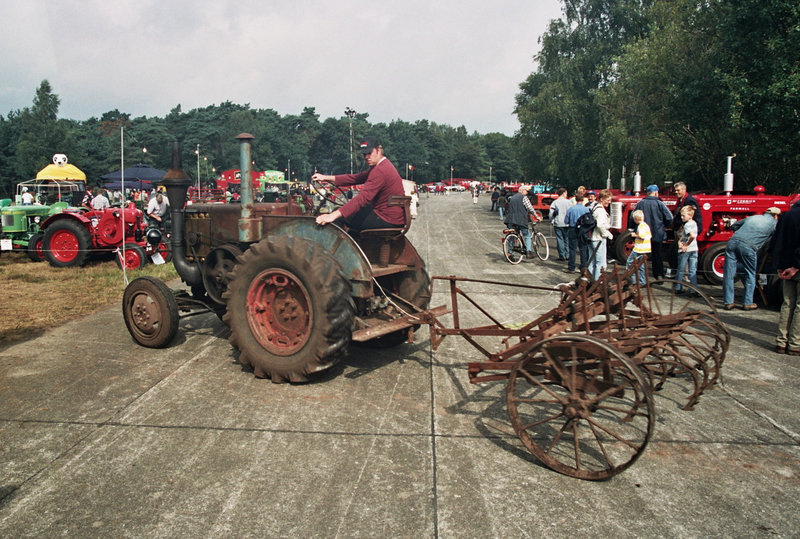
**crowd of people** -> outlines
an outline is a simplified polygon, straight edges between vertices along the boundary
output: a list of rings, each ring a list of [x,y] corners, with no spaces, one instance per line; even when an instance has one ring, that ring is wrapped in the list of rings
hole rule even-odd
[[[126,207],[137,208],[139,202],[143,206],[146,218],[150,224],[161,226],[169,215],[169,201],[162,188],[148,191],[132,189],[127,191],[127,200]],[[79,206],[87,210],[101,211],[111,207],[121,207],[125,198],[120,190],[110,191],[104,188],[97,189],[90,185],[86,188]]]
[[[759,250],[765,249],[776,264],[783,294],[776,349],[778,353],[800,356],[800,312],[796,313],[800,292],[800,200],[781,219],[781,209],[772,206],[762,214],[753,215],[732,223],[733,236],[726,244],[723,277],[723,310],[737,309],[734,296],[734,282],[737,277],[741,278],[743,286],[740,308],[746,311],[758,310],[754,297]],[[703,231],[702,214],[697,200],[689,194],[684,182],[673,185],[677,202],[673,213],[659,197],[659,187],[654,184],[646,188],[646,196],[637,203],[626,224],[633,240],[633,247],[625,266],[630,267],[637,259],[647,258],[632,278],[633,282],[647,283],[647,266],[654,280],[667,276],[664,262],[665,248],[673,249],[672,258],[677,261],[673,283],[675,294],[697,296],[698,239]],[[564,273],[587,272],[594,280],[598,279],[607,266],[607,243],[612,237],[609,210],[612,194],[610,190],[592,191],[581,186],[570,196],[565,188],[556,189],[557,198],[550,205],[549,216],[556,242],[557,260],[565,263]],[[530,257],[530,235],[524,233],[534,209],[528,198],[529,187],[522,185],[515,195],[502,188],[495,188],[491,197],[491,211],[497,211],[505,226],[514,226],[522,232]],[[666,243],[668,230],[672,231],[673,242]]]

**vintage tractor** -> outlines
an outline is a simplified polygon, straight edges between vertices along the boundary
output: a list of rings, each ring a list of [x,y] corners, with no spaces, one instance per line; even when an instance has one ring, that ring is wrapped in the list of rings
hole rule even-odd
[[[774,206],[786,211],[800,198],[797,194],[787,196],[766,194],[763,186],[756,186],[753,193],[744,194],[733,192],[733,176],[729,157],[723,192],[712,194],[696,193],[692,195],[698,202],[702,216],[703,229],[697,240],[699,250],[698,275],[702,275],[708,283],[717,285],[722,283],[725,250],[727,242],[733,234],[731,226],[734,222],[752,215],[761,213]],[[628,229],[630,213],[644,196],[641,192],[641,180],[638,176],[634,181],[633,193],[628,195],[615,195],[610,208],[612,231],[615,237],[609,251],[620,263],[625,262],[633,246],[632,231]],[[678,200],[672,191],[667,190],[660,197],[673,214]],[[668,230],[668,243],[673,241],[671,230]],[[664,257],[673,267],[677,261]]]
[[[162,180],[172,204],[172,261],[182,280],[190,287],[191,293],[175,294],[160,281],[145,276],[131,281],[123,296],[123,315],[130,334],[139,344],[150,347],[166,347],[178,331],[179,311],[192,315],[199,309],[214,310],[230,328],[230,342],[239,352],[239,361],[260,377],[269,377],[274,382],[304,382],[309,374],[329,367],[346,352],[351,340],[389,347],[408,340],[420,323],[413,314],[428,308],[431,284],[423,261],[405,235],[411,222],[408,197],[397,197],[392,203],[406,207],[406,227],[362,231],[357,241],[336,224],[317,226],[314,215],[347,201],[338,189],[309,185],[302,203],[291,197],[285,202],[255,203],[251,184],[244,182],[240,204],[184,204],[191,181],[181,168],[176,144],[172,167]],[[251,134],[237,136],[241,149],[241,170],[249,174]]]
[[[2,217],[0,232],[0,250],[25,251],[32,261],[44,261],[43,238],[41,226],[47,219],[66,210],[74,199],[74,195],[80,191],[80,185],[76,182],[52,180],[41,180],[37,179],[18,183],[17,187],[16,204],[12,204],[12,199],[0,199],[0,213]],[[22,204],[22,195],[25,191],[32,194],[36,203],[32,204]]]
[[[41,224],[43,254],[50,264],[55,267],[70,267],[83,265],[91,255],[115,252],[117,264],[128,269],[137,269],[143,267],[152,256],[159,260],[169,260],[171,256],[171,249],[163,233],[156,228],[147,226],[143,219],[143,211],[132,207],[82,211],[74,208],[51,216]]]

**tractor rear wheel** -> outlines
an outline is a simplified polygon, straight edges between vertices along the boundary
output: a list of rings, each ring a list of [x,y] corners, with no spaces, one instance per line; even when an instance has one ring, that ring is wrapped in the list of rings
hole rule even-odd
[[[621,264],[625,264],[629,255],[633,248],[634,240],[631,231],[625,230],[617,236],[614,242],[614,254],[617,261]]]
[[[55,267],[64,267],[81,266],[87,258],[91,244],[90,232],[80,223],[72,220],[62,219],[51,224],[45,231],[43,242],[45,256],[50,264]]]
[[[229,342],[240,351],[239,361],[244,365],[252,367],[256,377],[270,377],[274,383],[306,381],[309,374],[329,367],[345,353],[351,339],[354,311],[350,285],[337,261],[316,243],[298,237],[278,237],[265,239],[251,246],[238,260],[222,297],[228,306],[223,319],[231,331]]]
[[[44,235],[41,233],[34,233],[28,241],[27,254],[28,258],[35,262],[39,262],[43,261],[45,257],[43,245],[43,239]]]

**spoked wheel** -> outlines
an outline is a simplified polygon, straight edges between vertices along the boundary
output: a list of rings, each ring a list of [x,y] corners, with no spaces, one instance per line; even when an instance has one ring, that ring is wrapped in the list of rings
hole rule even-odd
[[[251,246],[238,260],[222,298],[228,304],[223,320],[231,328],[230,343],[240,351],[239,361],[244,365],[252,367],[257,377],[271,377],[273,382],[306,382],[308,374],[328,368],[345,353],[351,338],[354,310],[350,285],[337,261],[316,243],[297,237],[277,237],[265,239]]]
[[[115,259],[118,267],[122,269],[123,267],[128,270],[133,270],[142,268],[146,264],[147,258],[144,248],[135,243],[126,243],[124,246],[124,250],[120,248],[116,255]]]
[[[641,307],[643,311],[659,316],[675,314],[683,312],[696,311],[704,312],[717,316],[717,311],[711,299],[697,287],[685,282],[680,283],[674,279],[662,279],[648,280],[648,286],[642,290],[642,302]],[[682,286],[683,294],[675,291],[675,286]]]
[[[242,255],[242,251],[237,246],[225,244],[218,247],[211,251],[204,262],[203,266],[202,277],[206,292],[211,299],[217,303],[224,304],[222,296],[226,289],[230,280],[232,271],[236,264],[237,257]]]
[[[533,249],[539,259],[545,262],[549,257],[550,252],[548,243],[546,238],[543,233],[537,232],[533,235],[532,242]]]
[[[174,337],[177,332],[179,321],[179,316],[177,302],[172,292],[161,280],[148,276],[143,276],[131,281],[124,291],[122,307],[124,319],[129,332],[135,341],[144,346],[152,348],[161,348],[166,346]]]
[[[315,202],[312,211],[312,215],[319,215],[323,209],[327,208],[328,212],[331,212],[347,203],[348,200],[344,190],[332,182],[318,182],[311,183],[310,190],[315,197]]]
[[[526,448],[543,463],[552,469],[568,476],[590,480],[605,480],[625,470],[642,454],[651,436],[655,420],[655,414],[652,394],[640,371],[627,356],[605,342],[587,335],[560,335],[539,342],[518,362],[510,373],[506,391],[508,411],[512,426]]]
[[[520,263],[523,259],[525,255],[525,247],[522,238],[514,233],[510,233],[505,236],[503,243],[503,250],[505,257],[510,263],[515,265]]]

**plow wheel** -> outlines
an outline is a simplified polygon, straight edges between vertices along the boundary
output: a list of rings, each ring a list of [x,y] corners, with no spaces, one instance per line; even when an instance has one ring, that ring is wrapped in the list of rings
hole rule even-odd
[[[604,341],[586,335],[561,335],[540,341],[518,362],[510,373],[506,392],[508,412],[513,428],[526,448],[549,468],[572,477],[590,480],[608,479],[629,467],[642,453],[651,436],[655,418],[653,398],[640,370],[627,356]]]
[[[206,292],[211,299],[217,303],[224,304],[222,296],[226,289],[230,280],[231,272],[236,264],[237,257],[241,255],[242,251],[236,245],[223,245],[210,252],[203,265],[202,277]]]
[[[177,331],[179,323],[179,316],[177,302],[172,292],[161,280],[148,276],[144,276],[133,280],[125,289],[122,304],[124,320],[130,334],[140,345],[152,348],[161,348],[167,345],[173,338]]]
[[[271,377],[273,382],[306,382],[308,374],[328,368],[345,353],[351,337],[354,312],[350,284],[343,274],[340,266],[319,244],[297,237],[277,237],[263,240],[252,246],[239,258],[223,296],[227,309],[223,319],[231,329],[230,343],[240,351],[239,361],[244,365],[252,367],[257,377]]]
[[[716,316],[717,310],[710,298],[698,288],[686,282],[680,283],[671,279],[648,280],[648,286],[643,289],[640,308],[647,314],[658,316],[663,316],[692,311],[700,311]],[[682,294],[676,293],[673,287],[679,283],[686,292]]]

